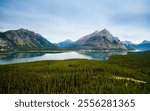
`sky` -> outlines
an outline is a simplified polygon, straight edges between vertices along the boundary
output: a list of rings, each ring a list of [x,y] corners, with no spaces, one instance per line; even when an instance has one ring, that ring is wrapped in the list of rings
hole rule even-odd
[[[97,30],[100,31],[105,28],[116,37],[117,37],[122,41],[126,40],[131,41],[135,43],[139,43],[145,40],[150,40],[150,0],[0,0],[0,30],[1,32],[9,30],[15,30],[21,28],[28,29],[40,34],[51,42],[59,42],[68,39],[75,41],[84,36],[93,32]]]

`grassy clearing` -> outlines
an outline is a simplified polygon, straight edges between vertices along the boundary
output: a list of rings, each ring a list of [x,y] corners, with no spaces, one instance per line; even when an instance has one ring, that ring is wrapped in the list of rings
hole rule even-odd
[[[7,65],[0,65],[0,93],[19,93],[41,94],[46,93],[53,94],[66,93],[70,94],[103,93],[131,93],[150,93],[150,52],[143,52],[141,53],[131,53],[125,56],[113,56],[107,61],[84,60],[80,59],[65,60],[51,61],[44,61],[27,63],[23,63]]]

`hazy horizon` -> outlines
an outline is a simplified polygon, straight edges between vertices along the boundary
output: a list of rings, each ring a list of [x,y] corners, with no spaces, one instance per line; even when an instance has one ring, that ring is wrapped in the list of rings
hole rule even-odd
[[[149,3],[150,5],[150,0],[128,0],[124,1],[120,0],[94,0],[90,1],[82,0],[28,0],[18,0],[20,1],[12,0],[0,0],[0,14],[1,12],[0,21],[0,31],[15,30],[21,28],[28,29],[40,34],[50,41],[50,42],[55,43],[63,41],[67,39],[71,39],[71,40],[75,41],[88,34],[92,33],[97,30],[101,31],[105,28],[113,35],[118,38],[122,41],[128,40],[134,43],[139,43],[145,40],[150,40],[150,21],[149,23],[150,17],[150,10]]]

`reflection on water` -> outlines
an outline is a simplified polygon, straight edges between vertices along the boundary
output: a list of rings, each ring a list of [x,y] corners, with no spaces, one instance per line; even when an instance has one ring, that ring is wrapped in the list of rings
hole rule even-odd
[[[115,55],[127,55],[127,51],[111,51],[107,52],[81,52],[79,53],[90,57],[97,60],[108,60],[110,56]]]
[[[46,54],[47,53],[39,52],[34,52],[30,53],[14,53],[2,55],[0,55],[0,59],[4,59],[9,60],[17,58],[28,58],[33,57],[42,56]]]
[[[111,51],[105,52],[107,51],[103,52],[86,52],[80,51],[82,52],[71,52],[59,53],[55,53],[39,52],[21,52],[8,54],[4,54],[0,55],[0,64],[8,64],[24,62],[38,61],[45,60],[56,60],[73,59],[73,58],[88,59],[102,60],[106,60],[112,55],[125,55],[128,53],[125,51]]]

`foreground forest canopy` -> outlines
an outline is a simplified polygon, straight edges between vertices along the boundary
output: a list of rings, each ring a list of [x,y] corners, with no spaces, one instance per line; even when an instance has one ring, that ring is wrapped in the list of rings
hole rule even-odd
[[[59,93],[64,94],[62,93],[73,94],[100,93],[124,93],[128,94],[132,93],[136,94],[137,93],[146,93],[150,94],[150,52],[140,52],[136,53],[130,53],[125,56],[113,56],[107,61],[86,60],[80,59],[73,59],[69,60],[45,61],[26,63],[13,64],[9,65],[0,65],[0,93],[16,93],[23,94],[21,93],[40,94],[46,93],[54,94]]]

